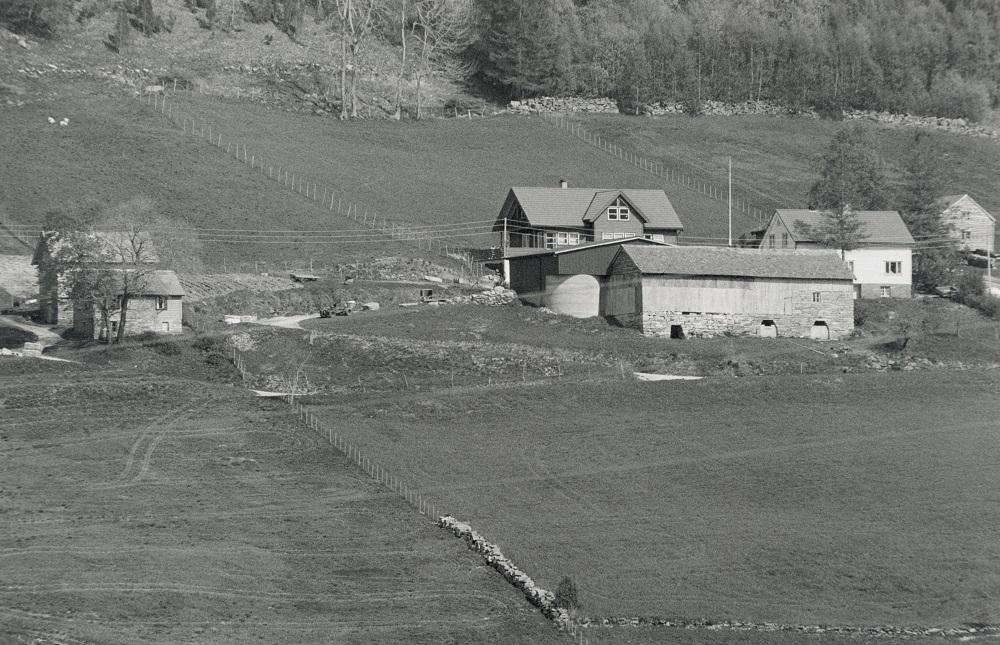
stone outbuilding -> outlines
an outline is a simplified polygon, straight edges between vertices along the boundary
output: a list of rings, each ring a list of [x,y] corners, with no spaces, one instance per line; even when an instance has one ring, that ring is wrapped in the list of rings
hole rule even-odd
[[[622,245],[610,264],[602,314],[612,323],[641,330],[644,334],[675,338],[729,335],[773,337],[777,336],[800,337],[823,340],[844,338],[854,330],[852,271],[837,252],[829,250],[778,252],[722,247],[646,246]]]
[[[126,316],[126,335],[131,336],[149,332],[161,334],[182,334],[182,308],[184,291],[176,272],[169,270],[155,270],[148,273],[140,282],[139,292],[130,296]],[[110,329],[105,329],[100,313],[91,302],[79,300],[73,302],[73,332],[78,336],[97,339],[103,339],[116,334],[120,323],[120,313],[115,313],[109,318]]]

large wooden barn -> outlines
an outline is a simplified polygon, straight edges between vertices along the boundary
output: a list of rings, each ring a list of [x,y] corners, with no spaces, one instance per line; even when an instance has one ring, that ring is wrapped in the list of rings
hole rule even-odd
[[[836,339],[845,337],[853,331],[853,275],[847,264],[833,251],[770,252],[747,249],[701,247],[649,247],[628,245],[620,248],[610,265],[601,305],[602,315],[617,324],[638,329],[645,334],[674,337],[707,337],[728,334]]]

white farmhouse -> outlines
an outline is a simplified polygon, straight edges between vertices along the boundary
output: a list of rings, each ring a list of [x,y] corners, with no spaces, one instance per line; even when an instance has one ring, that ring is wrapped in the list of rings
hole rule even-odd
[[[982,250],[994,253],[995,218],[972,198],[968,194],[944,196],[937,200],[937,205],[941,210],[943,222],[949,226],[949,235],[959,241],[960,248],[969,251]]]
[[[898,211],[854,211],[861,224],[864,237],[858,248],[845,252],[844,257],[854,276],[853,282],[855,298],[910,298],[912,294],[912,249],[914,241]],[[809,233],[821,225],[828,214],[822,211],[799,209],[777,209],[763,232],[760,248],[767,250],[789,250],[819,248],[823,245]]]

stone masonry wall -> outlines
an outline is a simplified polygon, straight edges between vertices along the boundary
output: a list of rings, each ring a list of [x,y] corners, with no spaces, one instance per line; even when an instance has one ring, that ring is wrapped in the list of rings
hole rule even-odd
[[[647,335],[670,337],[671,325],[681,325],[685,336],[707,338],[725,335],[748,336],[758,336],[762,320],[772,320],[777,327],[777,336],[810,338],[814,321],[824,321],[828,326],[831,340],[843,338],[853,332],[853,296],[849,289],[821,292],[821,302],[812,302],[812,291],[797,294],[791,304],[791,313],[697,313],[674,311],[645,311],[642,316],[642,332]]]

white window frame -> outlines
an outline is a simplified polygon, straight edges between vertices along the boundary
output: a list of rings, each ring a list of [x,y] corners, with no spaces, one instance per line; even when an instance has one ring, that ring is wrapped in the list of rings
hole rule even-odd
[[[785,231],[783,234],[782,232],[781,248],[787,248],[789,245],[789,234]]]
[[[768,239],[768,248],[772,249],[776,248],[776,234],[771,233],[773,234],[769,234]]]
[[[891,286],[883,285],[880,288],[880,297],[884,298],[888,298],[892,297],[891,292]]]
[[[885,261],[885,270],[886,274],[898,275],[903,273],[902,261]]]
[[[665,242],[665,236],[662,234],[644,234],[643,237],[644,239],[656,242]]]
[[[551,232],[545,232],[544,237],[544,248],[551,249],[555,247],[556,243],[556,238],[555,233]]]
[[[156,311],[163,311],[167,310],[168,306],[168,300],[166,296],[154,296],[154,307]]]
[[[612,221],[629,221],[631,212],[629,205],[619,196],[613,204],[608,207],[607,212],[608,219]]]
[[[812,302],[817,303],[821,302],[821,292],[813,292],[812,295]]]
[[[972,235],[972,231],[969,229],[961,229],[960,233],[962,241],[963,240],[970,240]]]

